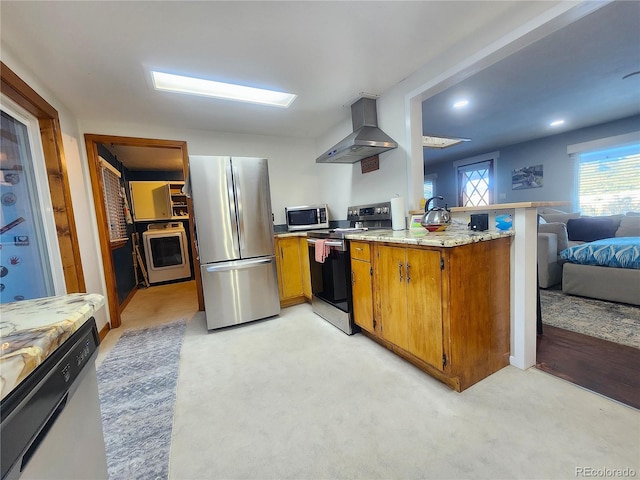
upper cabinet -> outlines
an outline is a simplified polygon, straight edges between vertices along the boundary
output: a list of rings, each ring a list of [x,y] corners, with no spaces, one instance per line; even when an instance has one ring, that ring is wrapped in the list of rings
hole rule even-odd
[[[135,221],[145,221],[175,219],[181,219],[188,218],[187,204],[186,195],[181,192],[185,182],[149,181],[131,181],[129,184],[132,202],[133,215]]]

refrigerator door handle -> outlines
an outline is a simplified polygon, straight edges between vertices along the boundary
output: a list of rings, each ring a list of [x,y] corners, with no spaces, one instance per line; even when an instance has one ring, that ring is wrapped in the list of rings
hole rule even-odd
[[[273,262],[273,256],[268,258],[264,258],[239,262],[228,263],[221,265],[217,265],[206,267],[206,272],[209,273],[237,270],[251,268],[259,265],[271,263]]]
[[[238,226],[236,206],[236,202],[235,200],[236,196],[234,192],[235,188],[235,181],[233,173],[233,168],[230,160],[228,160],[226,168],[226,175],[228,199],[229,203],[231,225],[232,227],[232,232],[238,232]],[[240,251],[238,237],[237,233],[232,233],[234,251],[236,251],[238,256]]]
[[[240,175],[235,169],[234,172],[233,179],[234,189],[236,193],[237,205],[237,209],[238,227],[240,242],[240,249],[243,250],[245,249],[245,234],[243,210],[243,198],[239,179]]]

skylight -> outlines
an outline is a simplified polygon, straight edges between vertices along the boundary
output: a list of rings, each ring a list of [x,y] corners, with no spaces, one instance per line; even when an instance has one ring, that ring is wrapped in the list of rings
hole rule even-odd
[[[157,90],[179,93],[213,97],[235,101],[260,104],[284,108],[288,108],[298,95],[287,93],[219,82],[197,78],[153,71],[151,71],[154,87]]]
[[[450,147],[458,144],[462,142],[466,142],[471,141],[471,139],[463,138],[447,137],[427,136],[423,136],[423,147],[432,148],[436,148],[440,149]]]

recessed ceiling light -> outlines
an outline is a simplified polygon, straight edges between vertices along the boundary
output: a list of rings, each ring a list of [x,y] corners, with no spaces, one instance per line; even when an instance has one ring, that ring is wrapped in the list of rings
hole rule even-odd
[[[154,87],[158,90],[187,94],[206,96],[236,101],[261,104],[286,108],[290,106],[297,96],[293,94],[213,81],[209,80],[154,71],[151,71]]]
[[[463,108],[467,106],[468,106],[469,102],[468,100],[464,99],[456,101],[453,105],[453,107],[457,109]]]
[[[549,124],[549,126],[554,127],[560,126],[564,124],[566,120],[560,119],[553,121]]]
[[[448,137],[428,136],[423,136],[423,147],[432,148],[436,148],[440,149],[450,147],[459,144],[459,143],[471,141],[471,139],[463,138]]]

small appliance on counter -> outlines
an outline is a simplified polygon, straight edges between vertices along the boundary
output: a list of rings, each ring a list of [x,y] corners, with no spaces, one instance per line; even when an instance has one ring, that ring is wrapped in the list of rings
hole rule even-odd
[[[288,231],[302,231],[314,229],[325,229],[329,228],[329,216],[327,204],[319,204],[321,205],[300,206],[286,207],[285,212],[286,222]]]
[[[488,214],[484,213],[485,214],[471,214],[470,217],[469,229],[473,231],[484,231],[488,230]]]
[[[347,207],[347,218],[350,223],[350,227],[327,230],[315,230],[307,233],[307,237],[312,289],[312,308],[314,312],[347,334],[349,335],[359,332],[359,327],[353,322],[353,313],[351,283],[350,250],[349,241],[344,237],[348,234],[365,230],[392,229],[391,202]],[[326,257],[320,263],[316,257],[316,244],[319,240],[323,242],[322,246],[328,250]]]
[[[443,196],[435,196],[437,197],[432,197],[427,200],[425,206],[425,212],[422,218],[421,225],[430,232],[438,232],[446,230],[451,223],[451,218],[450,211],[445,203],[445,208],[438,207],[428,208],[431,202],[436,199],[444,200]]]

